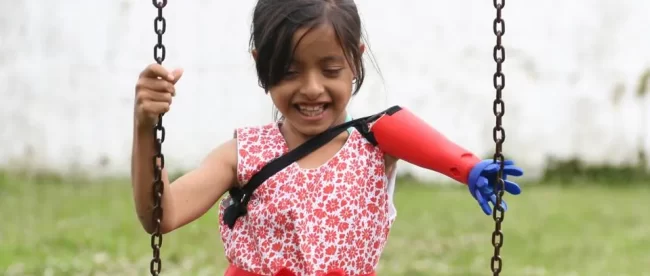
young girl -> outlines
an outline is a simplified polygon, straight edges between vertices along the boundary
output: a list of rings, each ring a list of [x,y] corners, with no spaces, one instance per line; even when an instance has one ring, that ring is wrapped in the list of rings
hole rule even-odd
[[[245,186],[258,171],[271,161],[293,150],[316,135],[350,119],[346,109],[351,97],[358,92],[364,80],[364,66],[361,58],[366,46],[362,43],[360,18],[354,0],[259,0],[254,10],[251,46],[260,85],[269,96],[282,118],[273,124],[236,128],[233,138],[225,142],[209,153],[200,166],[169,184],[167,173],[163,171],[164,184],[162,233],[170,232],[198,218],[205,213],[229,190]],[[357,129],[350,129],[314,151],[271,176],[256,189],[247,205],[247,211],[230,226],[224,222],[224,211],[232,202],[228,196],[220,206],[221,235],[230,266],[225,275],[373,275],[396,215],[392,201],[395,179],[395,168],[398,157],[369,141]],[[169,71],[154,63],[142,72],[136,86],[135,120],[132,168],[132,181],[137,214],[146,231],[152,232],[152,181],[151,158],[154,154],[152,129],[159,113],[167,112],[176,93],[174,85],[182,76],[182,69]],[[453,148],[470,168],[441,172],[469,186],[470,192],[488,215],[492,211],[487,203],[496,201],[489,183],[498,166],[490,160],[481,161],[447,141],[439,139],[441,144],[428,145],[435,150]],[[521,170],[508,161],[504,174],[521,175]],[[521,192],[516,184],[506,181],[506,190],[514,195]]]

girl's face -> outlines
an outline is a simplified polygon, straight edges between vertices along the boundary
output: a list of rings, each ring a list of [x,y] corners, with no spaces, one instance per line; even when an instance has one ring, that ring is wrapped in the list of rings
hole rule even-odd
[[[270,89],[270,95],[276,107],[285,118],[284,124],[301,136],[313,136],[326,130],[333,125],[344,122],[346,114],[345,110],[352,95],[354,70],[350,65],[332,27],[328,23],[311,29],[299,29],[293,36],[294,45],[298,42],[287,76],[277,85]]]

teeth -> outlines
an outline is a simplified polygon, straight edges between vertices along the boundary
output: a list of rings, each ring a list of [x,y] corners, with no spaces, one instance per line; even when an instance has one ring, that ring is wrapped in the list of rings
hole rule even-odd
[[[324,104],[322,105],[298,105],[299,109],[302,111],[321,111],[324,109],[325,105]]]
[[[306,116],[317,116],[321,114],[324,110],[325,108],[325,104],[321,104],[323,105],[297,105],[298,109],[300,113]]]

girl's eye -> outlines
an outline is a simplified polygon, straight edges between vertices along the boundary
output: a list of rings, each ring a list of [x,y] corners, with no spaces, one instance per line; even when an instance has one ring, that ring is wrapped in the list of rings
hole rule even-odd
[[[288,70],[285,74],[284,78],[287,79],[289,79],[294,77],[299,73],[295,70]]]
[[[342,69],[338,68],[334,69],[326,69],[324,70],[324,74],[327,76],[334,77],[338,76]]]

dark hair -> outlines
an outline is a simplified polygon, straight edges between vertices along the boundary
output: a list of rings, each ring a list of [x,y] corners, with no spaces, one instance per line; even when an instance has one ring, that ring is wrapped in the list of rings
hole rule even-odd
[[[361,20],[354,0],[258,0],[253,15],[253,21],[250,42],[251,50],[257,50],[256,69],[260,86],[267,92],[272,87],[280,82],[286,74],[293,56],[294,50],[292,44],[294,32],[303,27],[313,28],[326,23],[331,24],[340,43],[355,73],[355,78],[353,96],[359,91],[365,76],[365,69],[359,46],[362,39]]]

